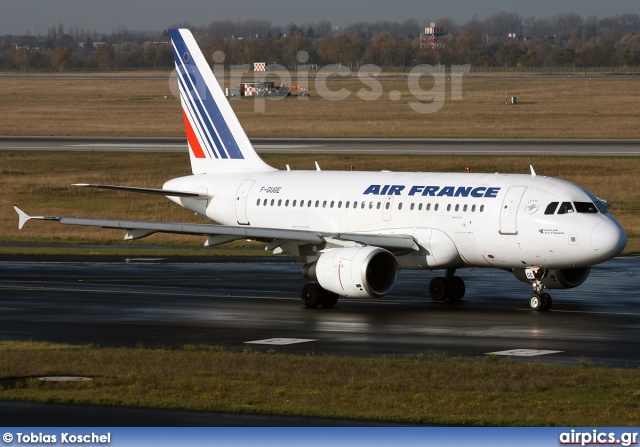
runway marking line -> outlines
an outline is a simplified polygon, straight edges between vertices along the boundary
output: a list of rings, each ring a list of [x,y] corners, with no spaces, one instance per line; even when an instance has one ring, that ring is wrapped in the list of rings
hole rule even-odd
[[[528,357],[544,355],[560,353],[565,351],[544,350],[528,349],[513,349],[511,350],[501,351],[486,353],[488,355],[516,356],[521,357]]]
[[[278,346],[286,345],[318,341],[318,339],[307,339],[285,338],[271,338],[273,339],[268,339],[252,341],[245,342],[245,344],[251,344],[272,345],[280,345]]]

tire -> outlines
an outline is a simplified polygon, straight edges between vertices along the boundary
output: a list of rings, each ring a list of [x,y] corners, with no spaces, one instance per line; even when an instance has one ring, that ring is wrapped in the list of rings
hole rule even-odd
[[[546,311],[550,310],[552,306],[552,299],[550,295],[546,293],[542,293],[544,294],[541,294],[542,301],[542,305],[541,310]]]
[[[465,294],[466,290],[464,280],[458,276],[454,276],[450,278],[448,286],[449,286],[449,301],[456,302],[462,300]]]
[[[538,311],[542,309],[544,300],[543,300],[542,296],[537,294],[533,294],[530,298],[529,303],[530,308],[535,311]]]
[[[431,280],[429,287],[429,295],[433,301],[441,302],[446,300],[448,295],[448,283],[444,277],[436,277]]]
[[[316,282],[306,283],[303,287],[301,293],[301,298],[305,307],[310,308],[317,308],[322,304],[323,290]]]
[[[339,295],[335,293],[329,291],[323,290],[324,294],[323,295],[321,304],[323,308],[330,308],[334,307],[337,303],[339,299]]]

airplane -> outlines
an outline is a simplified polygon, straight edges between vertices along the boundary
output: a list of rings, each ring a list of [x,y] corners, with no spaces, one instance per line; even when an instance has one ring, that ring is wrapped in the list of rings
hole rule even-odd
[[[377,298],[391,293],[402,269],[440,270],[445,273],[430,280],[429,295],[434,301],[460,301],[465,294],[465,282],[456,272],[465,268],[489,268],[506,270],[533,287],[528,306],[534,310],[550,310],[553,301],[545,290],[574,288],[586,281],[592,265],[609,260],[621,253],[628,241],[624,229],[607,210],[609,204],[580,186],[564,180],[537,175],[531,166],[531,174],[322,171],[316,162],[316,171],[278,170],[265,163],[255,151],[189,29],[171,29],[171,36],[192,175],[169,180],[159,189],[84,183],[77,186],[162,195],[179,205],[216,223],[198,224],[28,215],[17,207],[20,230],[29,219],[57,221],[62,224],[94,226],[126,230],[125,240],[135,240],[160,232],[206,236],[205,246],[212,247],[235,240],[250,239],[264,242],[274,254],[287,253],[303,265],[302,274],[313,281],[303,286],[300,297],[307,308],[334,308],[340,296],[355,298]]]

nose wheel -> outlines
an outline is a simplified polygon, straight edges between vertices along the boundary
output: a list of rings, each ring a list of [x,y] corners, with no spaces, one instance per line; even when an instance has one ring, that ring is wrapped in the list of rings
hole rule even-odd
[[[548,269],[536,267],[530,267],[525,270],[526,275],[535,291],[529,300],[529,305],[532,310],[539,311],[546,311],[550,309],[552,305],[552,298],[548,293],[544,293],[544,288],[543,280],[548,273]]]
[[[532,310],[539,311],[546,311],[550,309],[552,305],[552,300],[551,296],[547,293],[534,293],[529,300],[529,305]]]

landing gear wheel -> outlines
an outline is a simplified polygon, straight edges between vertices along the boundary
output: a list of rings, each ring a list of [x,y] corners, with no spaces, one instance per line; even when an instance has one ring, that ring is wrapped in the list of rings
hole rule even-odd
[[[464,281],[461,277],[457,276],[452,276],[454,277],[449,278],[449,285],[448,283],[449,289],[449,301],[455,302],[459,301],[464,297],[465,293],[465,285]]]
[[[301,292],[301,298],[305,307],[310,308],[315,308],[319,307],[322,303],[322,299],[324,294],[324,290],[320,287],[318,283],[311,282],[304,285]]]
[[[432,300],[439,302],[445,301],[448,295],[449,287],[448,281],[443,277],[436,277],[431,280],[429,287],[429,294]]]
[[[339,296],[335,293],[328,291],[325,290],[321,302],[322,307],[326,308],[330,308],[334,307],[337,303],[339,298]]]
[[[547,293],[543,293],[539,296],[541,296],[542,302],[542,306],[540,310],[547,311],[548,309],[549,311],[552,306],[552,300],[551,296]]]
[[[529,305],[531,309],[536,311],[541,310],[543,306],[543,301],[544,303],[542,296],[536,293],[535,293],[530,297],[529,304]]]

